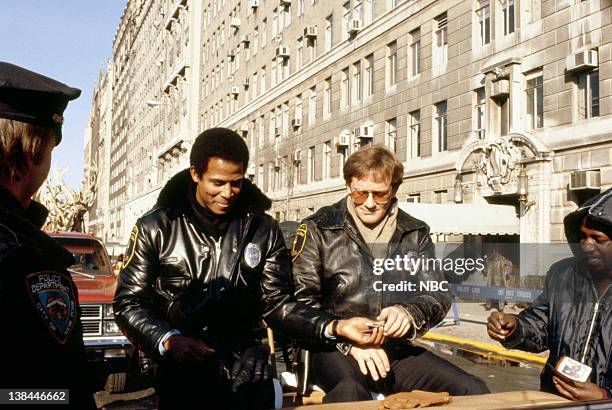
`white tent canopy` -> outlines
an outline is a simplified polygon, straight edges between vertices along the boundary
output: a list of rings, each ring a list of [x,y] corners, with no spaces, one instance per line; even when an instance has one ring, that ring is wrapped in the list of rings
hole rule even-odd
[[[399,208],[416,218],[424,221],[430,226],[432,234],[482,235],[518,235],[520,231],[519,220],[514,206],[508,205],[476,204],[440,204],[418,203],[399,202]]]

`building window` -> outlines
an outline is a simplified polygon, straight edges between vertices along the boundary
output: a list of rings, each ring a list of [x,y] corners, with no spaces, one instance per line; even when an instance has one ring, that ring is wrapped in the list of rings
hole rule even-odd
[[[265,18],[262,20],[261,29],[261,46],[262,48],[266,46],[267,38],[267,18]]]
[[[259,147],[263,147],[265,138],[265,117],[262,115],[259,120],[259,139],[258,143]]]
[[[447,124],[447,101],[442,101],[434,105],[435,107],[434,126],[435,132],[435,152],[440,152],[447,151],[448,147]]]
[[[261,82],[260,80],[261,88],[261,94],[265,93],[266,89],[266,68],[264,65],[261,69]]]
[[[394,42],[388,44],[387,47],[386,67],[387,87],[390,87],[396,84],[397,80],[397,69],[398,71],[397,62],[397,44],[394,40]]]
[[[515,11],[514,0],[501,0],[501,4],[504,23],[504,35],[512,34],[515,30]]]
[[[259,36],[258,27],[255,27],[254,29],[253,40],[251,46],[254,57],[257,54],[259,45]]]
[[[349,74],[349,69],[348,67],[341,71],[341,105],[343,108],[348,106],[350,103],[350,97]]]
[[[301,69],[304,65],[304,61],[303,42],[303,37],[299,37],[297,41],[297,55],[296,70],[297,70]]]
[[[295,111],[294,118],[297,119],[301,120],[303,117],[303,112],[302,95],[300,94],[295,97]]]
[[[331,162],[332,146],[331,141],[326,141],[323,146],[324,151],[323,152],[323,179],[327,179],[330,178],[331,174]]]
[[[373,4],[374,0],[365,0],[364,13],[364,25],[370,24],[374,19],[374,6]]]
[[[303,16],[305,11],[305,0],[298,0],[298,16]]]
[[[283,135],[287,136],[289,132],[289,104],[287,100],[282,106],[282,127]]]
[[[483,46],[490,43],[490,9],[489,0],[479,0],[479,8],[476,12],[478,20],[478,27],[479,33],[480,45]]]
[[[528,123],[528,129],[543,128],[543,77],[541,69],[536,71],[536,72],[528,74],[525,79],[526,80],[525,87],[527,119]]]
[[[352,19],[355,20],[359,21],[361,24],[362,20],[362,7],[361,0],[354,0],[353,6]]]
[[[475,126],[475,134],[476,138],[481,139],[485,139],[485,114],[486,98],[485,89],[486,88],[482,87],[475,90],[474,120]]]
[[[397,150],[397,119],[393,118],[386,121],[385,128],[385,146],[391,151],[395,153]]]
[[[447,64],[448,54],[448,38],[447,17],[447,13],[444,13],[435,18],[434,49],[434,57],[435,65],[440,66],[444,66]]]
[[[348,1],[343,4],[342,29],[342,39],[343,41],[348,39],[349,37],[350,19],[351,21],[350,11],[351,13],[350,1]]]
[[[362,97],[361,69],[361,62],[358,61],[353,64],[353,69],[352,90],[353,102],[355,103],[361,101]]]
[[[448,191],[446,190],[438,190],[434,191],[434,197],[433,199],[435,204],[441,204],[445,203],[448,196]]]
[[[276,59],[275,57],[272,61],[271,66],[271,72],[272,76],[271,81],[271,86],[274,87],[277,83],[278,79],[277,74],[277,64]]]
[[[414,77],[421,72],[420,61],[420,28],[414,30],[409,33],[409,51],[408,53],[409,57],[408,61],[409,67],[409,71],[410,75]]]
[[[315,60],[317,55],[317,39],[316,37],[308,38],[307,45],[309,49],[310,62],[311,62]]]
[[[275,38],[280,31],[282,31],[282,28],[279,28],[278,19],[278,9],[274,8],[272,12],[272,25],[271,32],[272,38]]]
[[[326,18],[325,23],[324,44],[325,50],[326,52],[331,50],[333,42],[333,37],[332,39],[333,31],[333,15],[330,15]]]
[[[323,100],[324,107],[323,111],[324,115],[324,117],[328,117],[331,115],[332,109],[332,86],[331,77],[325,80],[324,87],[324,102]]]
[[[366,97],[372,96],[374,93],[374,59],[373,54],[371,54],[365,57],[365,65],[364,76],[365,74],[364,82],[364,86]]]
[[[252,98],[254,98],[257,96],[258,88],[258,76],[256,71],[255,73],[253,73],[252,83],[250,86],[250,87],[252,91]]]
[[[578,95],[578,119],[585,119],[599,116],[599,73],[598,69],[593,71],[583,72],[579,73],[577,77]]]
[[[316,86],[312,86],[310,90],[309,102],[308,106],[309,124],[310,126],[314,126],[316,119]]]
[[[315,146],[310,146],[308,152],[308,162],[307,177],[308,175],[307,182],[310,182],[308,183],[315,181],[316,174],[315,171],[316,158],[315,157]]]
[[[409,157],[407,158],[416,158],[420,156],[420,121],[421,119],[420,110],[416,110],[409,113],[409,151],[408,149]]]
[[[397,5],[397,0],[387,0],[388,10],[390,10],[394,9]]]

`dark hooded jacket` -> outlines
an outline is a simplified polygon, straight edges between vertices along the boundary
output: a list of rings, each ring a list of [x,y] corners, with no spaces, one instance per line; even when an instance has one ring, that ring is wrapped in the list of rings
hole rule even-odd
[[[188,199],[194,184],[187,169],[173,177],[161,191],[156,206],[137,221],[130,238],[114,301],[114,307],[118,325],[133,343],[152,357],[159,357],[158,344],[166,333],[176,328],[184,335],[200,338],[218,351],[226,351],[229,355],[239,354],[254,341],[262,327],[262,319],[274,329],[297,338],[322,338],[324,327],[331,318],[320,312],[308,309],[292,300],[291,262],[280,230],[276,221],[264,212],[272,203],[260,190],[247,180],[243,182],[242,189],[228,216],[221,237],[217,240],[198,220]]]
[[[24,209],[8,189],[0,185],[0,312],[0,326],[2,333],[0,340],[0,351],[4,353],[0,362],[0,389],[69,389],[70,408],[83,409],[95,409],[93,376],[88,363],[82,335],[77,289],[67,268],[75,262],[72,254],[40,229],[49,213],[43,206],[33,201],[28,209]]]
[[[554,367],[563,355],[583,362],[593,368],[589,380],[607,391],[609,397],[612,397],[612,285],[599,297],[593,279],[578,245],[580,241],[580,223],[585,216],[599,225],[612,227],[612,188],[588,201],[580,208],[565,217],[564,222],[566,236],[575,256],[558,262],[551,266],[546,278],[543,293],[533,302],[532,306],[518,315],[518,326],[503,346],[534,352],[550,351],[547,363]],[[548,392],[557,393],[552,380],[552,372],[546,365],[541,375],[541,389]]]

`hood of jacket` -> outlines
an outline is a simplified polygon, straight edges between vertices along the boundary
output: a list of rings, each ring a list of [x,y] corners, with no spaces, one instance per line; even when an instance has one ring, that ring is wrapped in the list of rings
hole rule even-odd
[[[172,208],[186,211],[189,205],[185,198],[187,197],[190,187],[194,183],[191,177],[189,169],[186,169],[176,174],[165,184],[158,197],[156,205],[161,208]],[[263,213],[271,208],[272,201],[255,185],[249,180],[245,178],[243,182],[241,191],[238,198],[231,209],[243,209],[248,212]]]
[[[612,232],[612,187],[585,202],[581,207],[567,215],[564,219],[564,227],[567,240],[569,244],[578,244],[580,241],[580,227],[582,219],[586,217],[598,224],[609,227],[609,232]],[[578,249],[573,245],[572,249],[575,255]]]

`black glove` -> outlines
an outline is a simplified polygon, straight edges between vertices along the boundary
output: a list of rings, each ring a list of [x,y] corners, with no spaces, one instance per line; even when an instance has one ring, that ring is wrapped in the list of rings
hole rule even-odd
[[[234,362],[232,373],[232,391],[235,392],[245,383],[264,381],[270,380],[272,373],[272,368],[268,361],[270,354],[270,349],[268,345],[258,345],[247,348],[239,359]]]

